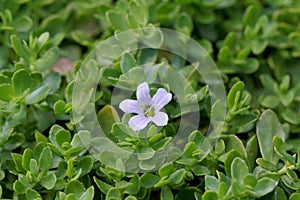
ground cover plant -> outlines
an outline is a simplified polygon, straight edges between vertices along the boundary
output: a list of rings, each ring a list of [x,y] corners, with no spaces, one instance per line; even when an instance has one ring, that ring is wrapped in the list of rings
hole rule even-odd
[[[193,199],[197,200],[262,199],[300,200],[300,69],[300,2],[296,0],[176,0],[172,1],[150,0],[71,0],[0,0],[0,199],[30,199],[85,200],[96,199],[119,200],[155,199],[170,200]]]

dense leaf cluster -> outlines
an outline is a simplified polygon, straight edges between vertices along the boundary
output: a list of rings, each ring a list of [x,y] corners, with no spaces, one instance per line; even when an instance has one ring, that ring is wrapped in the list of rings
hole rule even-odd
[[[213,199],[283,199],[295,200],[300,199],[300,112],[300,72],[299,68],[300,48],[300,2],[296,0],[177,0],[171,1],[149,0],[116,1],[108,0],[1,0],[0,5],[0,199],[55,199],[59,200],[122,199],[130,200],[145,199],[179,200],[184,199],[208,200]],[[90,149],[95,146],[106,146],[106,141],[93,137],[93,133],[76,129],[77,119],[73,118],[72,96],[75,78],[84,59],[98,43],[122,31],[145,27],[159,27],[173,29],[189,36],[201,44],[214,60],[222,76],[226,90],[227,112],[222,132],[210,151],[206,151],[209,146],[205,134],[209,127],[210,119],[222,112],[217,104],[212,105],[208,86],[188,62],[176,55],[153,49],[144,49],[126,53],[103,71],[103,75],[95,89],[94,98],[98,121],[108,139],[130,152],[142,153],[130,162],[149,172],[141,173],[123,172],[121,163],[108,152],[98,156],[92,155]],[[165,109],[169,116],[169,124],[160,130],[152,124],[143,133],[149,137],[138,138],[128,125],[129,115],[121,116],[117,104],[111,102],[114,88],[133,92],[140,83],[159,79],[162,83],[167,79],[170,84],[162,85],[167,89],[182,90]],[[190,131],[182,155],[169,145],[179,128],[181,117],[195,111],[190,102],[199,105],[200,123],[196,130]],[[179,157],[174,161],[159,166],[155,152],[169,147],[169,157]],[[184,79],[174,78],[171,69],[175,69]],[[88,80],[95,79],[94,73],[81,75]],[[151,84],[151,94],[156,92],[158,85]],[[117,169],[108,166],[103,163],[109,163]],[[87,95],[84,99],[93,98]]]

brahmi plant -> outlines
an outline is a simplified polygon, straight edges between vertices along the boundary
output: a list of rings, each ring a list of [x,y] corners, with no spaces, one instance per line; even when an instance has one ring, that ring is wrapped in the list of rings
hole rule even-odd
[[[0,0],[0,199],[111,200],[135,200],[142,199],[182,200],[280,199],[300,200],[300,72],[299,68],[300,46],[300,2],[295,0],[247,0],[243,1],[229,0],[180,0],[170,1],[148,0],[86,0]]]

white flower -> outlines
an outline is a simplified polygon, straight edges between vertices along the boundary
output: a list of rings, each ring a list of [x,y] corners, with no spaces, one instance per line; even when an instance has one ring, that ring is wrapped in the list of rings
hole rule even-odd
[[[138,86],[137,91],[137,100],[133,100],[129,99],[124,100],[119,104],[120,109],[126,113],[132,113],[137,114],[130,119],[128,123],[131,128],[135,131],[141,130],[145,128],[148,123],[152,122],[158,126],[163,126],[167,125],[168,120],[168,116],[165,112],[160,112],[161,109],[170,102],[172,98],[172,94],[167,92],[166,90],[162,88],[158,89],[155,95],[151,99],[149,85],[145,82]]]

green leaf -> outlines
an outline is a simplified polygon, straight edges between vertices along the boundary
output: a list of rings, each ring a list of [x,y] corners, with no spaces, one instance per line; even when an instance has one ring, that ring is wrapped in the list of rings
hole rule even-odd
[[[127,22],[124,16],[122,16],[122,14],[118,12],[112,10],[108,12],[107,11],[106,16],[107,18],[111,24],[114,28],[122,31],[129,29],[128,24],[127,26]]]
[[[136,67],[132,69],[127,73],[125,75],[123,74],[119,77],[119,81],[118,82],[117,87],[128,90],[135,90],[140,83],[145,82],[146,78],[147,78],[144,70],[140,67]]]
[[[169,187],[167,186],[163,186],[165,187],[162,187],[160,194],[160,199],[163,200],[173,200],[174,198],[173,194]]]
[[[22,57],[27,63],[29,62],[30,58],[30,53],[27,46],[26,47],[16,35],[12,35],[11,38],[11,42],[14,49],[18,56]]]
[[[55,173],[54,172],[50,172],[48,173],[41,178],[40,183],[40,184],[48,190],[52,189],[55,186],[57,178],[56,177]]]
[[[230,125],[236,128],[238,128],[238,133],[240,133],[239,129],[240,130],[243,131],[242,128],[246,127],[254,123],[258,118],[258,116],[254,114],[250,113],[248,114],[243,114],[239,115],[230,121]]]
[[[102,193],[103,192],[105,194],[107,194],[109,190],[113,188],[114,187],[100,180],[95,177],[93,178],[96,184]]]
[[[137,195],[141,188],[140,180],[138,175],[134,175],[130,181],[129,184],[130,182],[130,186],[124,190],[124,193],[132,195]]]
[[[276,188],[274,192],[274,199],[287,200],[287,198],[284,190],[280,187],[276,187]]]
[[[24,92],[29,89],[32,83],[32,78],[30,74],[25,70],[21,69],[14,73],[13,77],[12,78],[12,86],[16,94],[16,95],[20,96],[23,95]]]
[[[224,150],[227,152],[229,152],[233,150],[237,150],[236,151],[240,156],[243,160],[247,160],[247,153],[242,141],[236,136],[234,135],[225,135],[221,137],[224,140],[226,149]]]
[[[198,165],[196,165],[192,167],[192,171],[196,176],[200,176],[207,175],[211,173],[209,169],[207,167]]]
[[[14,153],[11,154],[11,155],[16,168],[19,172],[25,171],[24,170],[22,163],[22,155]]]
[[[238,106],[234,104],[238,103],[239,99],[237,99],[238,97],[238,92],[240,96],[241,94],[242,93],[244,89],[244,85],[246,85],[241,81],[239,81],[233,85],[230,90],[227,96],[228,108],[228,109],[232,109],[234,106]]]
[[[16,96],[15,92],[12,86],[10,85],[12,84],[8,84],[4,83],[5,84],[0,85],[0,100],[8,102],[15,98]]]
[[[0,87],[0,100],[7,102],[8,102],[15,98],[16,96],[15,92],[11,84],[1,84]]]
[[[0,172],[0,181],[2,181],[5,177],[5,171],[1,169]],[[0,189],[0,194],[1,192],[1,187]],[[1,198],[1,193],[0,196]],[[1,162],[1,161],[0,160],[0,162]]]
[[[296,167],[299,168],[300,168],[300,148],[298,148],[297,155],[297,163]]]
[[[289,90],[291,91],[289,91],[285,93],[279,93],[279,97],[278,95],[280,101],[283,105],[287,107],[288,106],[291,104],[294,98],[294,94],[293,91]]]
[[[59,56],[59,49],[57,47],[53,47],[44,53],[42,57],[37,60],[36,59],[35,65],[37,70],[42,71],[48,69],[54,65],[57,60]]]
[[[289,108],[285,109],[281,112],[281,114],[282,118],[286,121],[292,124],[297,125],[300,123],[300,117],[297,112],[294,111]]]
[[[38,165],[41,170],[42,173],[46,173],[52,166],[53,160],[52,153],[49,147],[44,147],[42,151],[39,158]]]
[[[12,113],[8,116],[7,121],[7,123],[6,121],[8,127],[6,128],[14,127],[18,125],[23,123],[25,121],[27,112],[26,106],[24,104],[20,104],[17,106],[18,110],[16,113]]]
[[[292,78],[288,75],[285,75],[282,79],[282,81],[279,87],[282,92],[285,92],[289,89],[291,80],[289,79]]]
[[[138,160],[147,160],[153,158],[153,155],[154,157],[156,152],[151,148],[147,147],[139,147],[138,151],[137,149],[137,154]]]
[[[231,47],[225,46],[224,46],[220,48],[218,55],[218,60],[219,60],[226,63],[230,62],[232,56],[232,52],[230,48]]]
[[[38,131],[35,131],[35,139],[37,143],[44,142],[42,143],[47,143],[48,142],[48,138],[44,135]]]
[[[148,159],[150,160],[143,160],[139,161],[139,167],[143,170],[149,171],[154,169],[156,166],[156,162],[152,159]]]
[[[173,137],[167,137],[157,142],[150,146],[156,151],[159,151],[165,149],[167,145],[171,142],[172,138]]]
[[[153,81],[154,83],[157,78],[157,76],[159,72],[159,70],[163,64],[159,64],[155,65],[151,64],[146,64],[142,67],[146,76],[146,82],[152,83]]]
[[[131,28],[136,28],[147,25],[148,19],[148,10],[147,6],[144,1],[130,1],[129,5],[129,9],[130,11],[128,14],[128,22],[131,26]]]
[[[67,194],[73,193],[76,197],[80,197],[84,194],[85,190],[85,189],[84,185],[79,181],[77,180],[73,180],[69,182],[65,190]]]
[[[257,183],[256,177],[252,174],[248,173],[250,174],[248,174],[243,177],[243,182],[245,187],[248,187],[253,188]]]
[[[273,109],[277,107],[278,106],[280,102],[278,98],[279,97],[277,97],[274,95],[271,95],[264,97],[261,102],[261,105],[267,108],[273,108]]]
[[[300,187],[300,184],[298,180],[298,182],[296,181],[291,177],[287,175],[283,175],[282,174],[281,179],[285,186],[286,186],[291,189],[296,190]]]
[[[106,105],[98,112],[97,117],[98,120],[101,127],[101,128],[105,134],[109,134],[112,128],[113,124],[120,121],[118,114],[114,108],[115,107],[109,106],[111,105]]]
[[[264,74],[265,75],[262,75],[259,77],[261,82],[266,90],[268,90],[268,91],[273,93],[274,94],[278,94],[279,90],[277,83],[268,75]]]
[[[85,157],[81,157],[78,162],[77,166],[78,167],[76,168],[81,170],[81,176],[82,176],[89,173],[91,170],[93,166],[93,157],[91,156],[83,156]]]
[[[232,184],[234,194],[237,195],[243,192],[244,188],[244,184],[243,180],[245,176],[249,173],[249,169],[245,161],[242,159],[238,157],[234,159],[231,166],[231,170]]]
[[[42,49],[43,46],[45,45],[49,38],[49,33],[47,32],[42,33],[38,38],[37,41],[37,45],[39,50]]]
[[[9,127],[8,127],[3,130],[2,131],[0,135],[0,143],[4,143],[7,142],[8,139],[13,132],[14,129]]]
[[[122,180],[118,182],[115,184],[115,189],[122,190],[123,190],[130,187],[132,184],[131,185],[128,181],[124,181]]]
[[[278,157],[274,151],[272,142],[274,136],[278,136],[284,140],[285,136],[284,132],[280,123],[275,113],[271,110],[266,110],[261,116],[257,124],[257,136],[261,154],[263,158],[271,162],[276,165],[278,161]]]
[[[124,169],[125,167],[123,162],[121,158],[124,156],[129,155],[125,152],[121,152],[125,154],[121,155],[118,155],[117,157],[116,153],[106,150],[107,151],[102,151],[99,156],[100,161],[104,163],[112,168],[117,169],[120,171],[124,171],[126,169]],[[111,145],[111,141],[106,141],[104,140],[100,142],[106,143],[105,142]]]
[[[117,200],[122,199],[122,195],[121,195],[120,191],[114,188],[113,188],[109,190],[106,197],[106,200]]]
[[[66,104],[63,100],[59,100],[53,105],[53,109],[55,113],[56,114],[65,114],[65,108]]]
[[[32,90],[34,90],[38,88],[42,85],[44,79],[42,74],[37,72],[31,72],[31,76],[33,81],[31,87]]]
[[[177,17],[175,20],[175,28],[179,31],[187,35],[190,35],[193,29],[193,22],[191,18],[187,13],[183,12],[181,12]]]
[[[215,153],[218,155],[222,154],[225,150],[225,145],[224,140],[220,139],[218,139],[215,144],[214,150],[215,148]]]
[[[277,167],[271,162],[267,160],[262,158],[258,158],[256,161],[258,165],[265,169],[270,171],[275,172],[277,171]]]
[[[257,39],[257,40],[252,41],[251,49],[253,53],[253,54],[258,55],[260,54],[265,50],[269,43],[268,40],[261,39]]]
[[[162,177],[167,177],[171,175],[171,174],[175,172],[175,168],[173,163],[165,163],[158,171],[159,176]]]
[[[78,197],[74,195],[76,194],[71,193],[72,194],[68,194],[65,199],[66,200],[77,200],[78,198]]]
[[[30,105],[31,104],[35,104],[39,102],[44,99],[50,90],[49,86],[45,85],[42,86],[30,93],[25,97],[25,103]]]
[[[71,135],[69,131],[62,129],[58,131],[57,131],[54,136],[55,138],[56,143],[58,144],[60,148],[62,148],[64,143],[70,143],[71,141]]]
[[[184,180],[186,172],[185,169],[180,169],[176,171],[172,174],[170,176],[168,180],[170,181],[170,183],[175,185],[179,184]]]
[[[283,139],[277,136],[274,136],[273,141],[274,149],[277,154],[282,160],[287,161],[294,165],[296,165],[295,158],[287,153],[285,149],[285,144],[283,140],[281,140]]]
[[[27,199],[42,200],[42,199],[41,195],[35,190],[30,188],[26,190],[26,197]]]
[[[173,18],[178,14],[180,9],[180,5],[176,4],[168,4],[165,2],[161,2],[163,3],[158,4],[157,9],[156,7],[155,13],[157,17],[156,18],[158,21],[167,22]]]
[[[63,199],[65,200],[66,199],[68,198],[66,197],[70,195],[66,195],[66,194],[62,192],[58,192],[59,198],[60,200]]]
[[[223,126],[222,126],[225,119],[226,113],[226,104],[225,106],[223,101],[223,103],[219,100],[215,100],[217,101],[213,104],[210,113],[211,111],[211,122],[214,126],[215,127],[215,131],[211,133],[210,133],[209,137],[212,138],[216,137],[215,138],[219,137],[219,132],[221,132],[221,128],[223,128]]]
[[[244,14],[243,18],[243,22],[246,26],[247,25],[251,27],[254,27],[257,21],[261,11],[261,8],[257,5],[259,4],[252,4],[248,6],[246,12]]]
[[[37,176],[39,172],[39,168],[36,160],[32,158],[31,160],[30,158],[29,168],[32,173],[33,174]]]
[[[67,155],[71,156],[74,155],[72,156],[79,154],[84,148],[84,146],[71,147],[71,149],[69,145],[70,144],[65,143],[63,146],[63,148],[69,148],[65,151]]]
[[[30,17],[26,16],[22,16],[13,21],[13,26],[16,30],[18,32],[26,32],[30,30],[33,24],[33,22]]]
[[[298,186],[299,188],[300,184],[300,179],[298,177],[297,173],[291,169],[289,168],[287,168],[286,172],[287,176],[288,176],[292,179],[294,183],[295,183],[297,184],[293,184],[297,187]]]
[[[137,198],[133,196],[128,196],[124,199],[127,200],[137,200]]]
[[[74,159],[69,159],[67,162],[66,176],[70,178],[74,175]]]
[[[19,194],[24,194],[25,193],[27,188],[20,182],[22,181],[17,180],[13,183],[13,187],[14,191],[15,191]]]
[[[159,182],[160,178],[160,177],[151,173],[146,173],[142,175],[140,179],[141,185],[142,186],[148,189],[149,188],[151,188]]]
[[[11,82],[10,78],[2,74],[0,74],[0,85],[4,84],[7,83],[5,84],[10,84]]]
[[[80,200],[93,200],[94,196],[94,187],[92,186],[90,186],[82,195],[79,199]]]
[[[296,200],[300,199],[300,193],[294,193],[290,196],[289,200]]]
[[[158,55],[157,54],[157,50],[155,49],[141,49],[143,50],[139,51],[138,57],[137,61],[138,59],[138,64],[141,65],[149,63],[154,63],[156,60]]]
[[[127,139],[131,137],[135,137],[137,136],[135,131],[134,131],[127,125],[123,123],[115,123],[112,128],[112,133],[115,138],[121,140],[121,141],[125,141]]]
[[[24,145],[25,140],[25,136],[23,134],[19,133],[14,133],[16,134],[12,134],[9,138],[9,140],[5,143],[4,148],[7,150],[13,150],[22,145],[23,143]]]
[[[137,62],[133,56],[131,56],[133,55],[129,53],[125,53],[122,57],[120,65],[121,69],[123,74],[127,73],[129,70],[137,66]]]
[[[232,150],[228,152],[225,157],[224,164],[224,168],[227,176],[230,177],[231,175],[231,165],[234,159],[238,157],[241,157],[241,154],[236,150]]]
[[[205,191],[205,192],[202,197],[202,200],[214,200],[219,199],[218,194],[214,191],[209,190]]]
[[[219,8],[223,9],[221,8],[226,8],[231,7],[231,6],[236,4],[236,0],[222,0],[224,1],[220,1],[216,6],[216,8],[221,9]]]
[[[266,177],[264,177],[258,180],[256,185],[251,191],[247,191],[247,193],[249,193],[257,197],[261,197],[269,193],[274,190],[275,187],[277,186],[278,182],[273,179]]]

